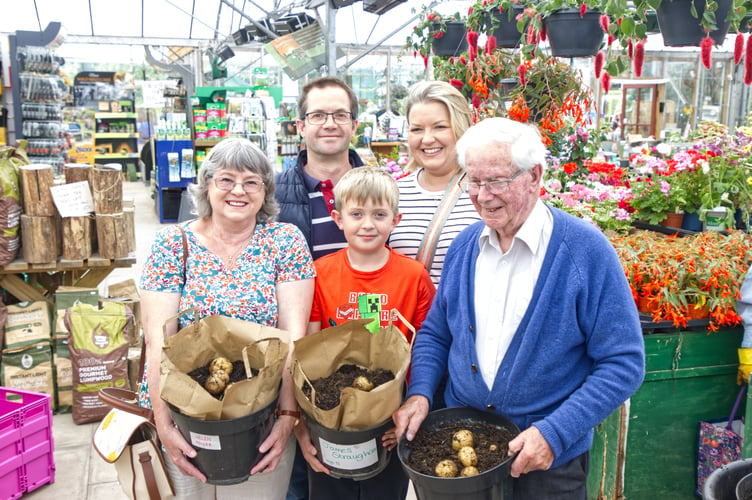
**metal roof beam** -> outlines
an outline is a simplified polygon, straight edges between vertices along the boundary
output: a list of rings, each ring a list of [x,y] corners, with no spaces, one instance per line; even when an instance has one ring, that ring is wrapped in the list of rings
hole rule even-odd
[[[70,35],[66,35],[65,44],[72,44],[74,43],[87,44],[132,45],[139,46],[149,45],[154,46],[181,46],[199,48],[206,46],[211,41],[204,39],[155,38],[149,37],[128,37],[106,36]]]

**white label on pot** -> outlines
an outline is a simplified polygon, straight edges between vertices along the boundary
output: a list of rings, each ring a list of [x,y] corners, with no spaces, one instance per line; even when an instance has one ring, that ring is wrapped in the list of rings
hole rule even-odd
[[[221,450],[220,437],[217,435],[206,435],[193,432],[190,432],[191,442],[192,445],[203,449],[214,450]]]
[[[319,443],[323,462],[327,465],[346,470],[355,470],[362,469],[377,463],[378,457],[377,443],[375,438],[362,443],[346,445],[332,443],[319,437]]]

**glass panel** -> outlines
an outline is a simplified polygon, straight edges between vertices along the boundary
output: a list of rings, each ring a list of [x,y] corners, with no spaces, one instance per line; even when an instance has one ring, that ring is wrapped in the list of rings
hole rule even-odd
[[[694,92],[694,87],[696,83],[695,74],[696,63],[689,61],[667,61],[666,66],[669,81],[666,86],[664,112],[664,130],[677,130],[683,133],[691,127],[691,119],[693,111],[692,97]]]

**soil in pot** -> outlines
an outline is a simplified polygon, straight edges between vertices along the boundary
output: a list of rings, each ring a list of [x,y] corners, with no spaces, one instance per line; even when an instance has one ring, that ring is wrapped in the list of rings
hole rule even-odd
[[[229,375],[229,381],[225,384],[228,386],[233,383],[242,381],[247,379],[244,363],[241,359],[232,363],[233,368],[231,373]],[[188,373],[189,378],[190,377],[203,387],[205,387],[206,382],[211,373],[209,364],[197,368]],[[220,399],[224,393],[224,391],[217,394],[212,394],[215,398]],[[254,377],[258,374],[258,370],[254,369],[250,369]]]
[[[508,442],[515,437],[508,429],[500,428],[494,425],[480,422],[449,422],[439,424],[428,431],[422,428],[417,433],[415,439],[407,444],[410,451],[407,463],[412,469],[425,475],[437,476],[436,467],[442,460],[450,460],[454,462],[459,472],[464,468],[457,455],[452,443],[453,437],[456,432],[464,429],[472,431],[473,437],[473,448],[477,456],[477,472],[482,473],[497,466],[508,458]]]
[[[336,407],[340,404],[341,392],[345,388],[353,386],[354,381],[360,377],[365,377],[373,386],[370,390],[394,379],[394,375],[391,371],[379,368],[374,370],[370,370],[353,364],[345,364],[340,367],[331,375],[311,382],[316,392],[316,406],[322,410],[330,410]],[[310,385],[304,384],[302,388],[304,395],[310,399],[311,395]]]

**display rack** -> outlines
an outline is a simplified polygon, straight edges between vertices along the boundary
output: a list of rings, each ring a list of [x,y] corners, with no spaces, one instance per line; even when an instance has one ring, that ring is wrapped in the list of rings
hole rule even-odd
[[[70,144],[67,135],[67,128],[62,119],[62,110],[68,89],[58,71],[65,61],[54,54],[54,50],[59,44],[60,23],[51,23],[44,32],[19,31],[9,37],[10,45],[14,130],[16,138],[28,138],[27,152],[32,163],[52,164],[56,174],[61,173]]]
[[[101,112],[95,114],[95,132],[94,136],[95,162],[100,164],[109,163],[117,163],[121,165],[123,171],[132,176],[138,171],[138,151],[137,114],[132,112]]]
[[[170,223],[178,221],[182,194],[186,187],[194,181],[195,175],[195,169],[193,165],[193,144],[191,140],[154,140],[153,145],[156,173],[156,194],[155,201],[160,223]],[[190,160],[187,156],[187,151],[191,151]],[[190,161],[190,166],[186,163]]]

